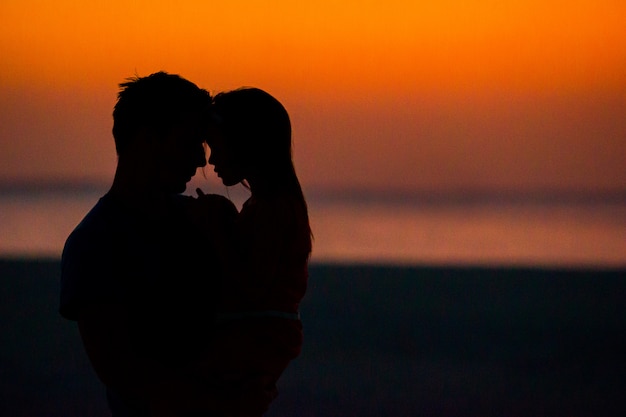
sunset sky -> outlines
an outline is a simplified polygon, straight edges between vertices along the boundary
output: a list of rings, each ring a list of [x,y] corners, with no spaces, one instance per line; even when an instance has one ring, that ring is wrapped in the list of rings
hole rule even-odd
[[[2,0],[0,8],[0,184],[23,180],[66,181],[70,180],[111,181],[115,165],[115,152],[110,132],[117,85],[127,77],[163,70],[181,75],[213,92],[245,85],[264,88],[283,102],[293,118],[296,166],[305,187],[344,190],[531,190],[617,191],[626,190],[626,3],[622,0],[534,0],[344,1],[168,1],[102,2]]]

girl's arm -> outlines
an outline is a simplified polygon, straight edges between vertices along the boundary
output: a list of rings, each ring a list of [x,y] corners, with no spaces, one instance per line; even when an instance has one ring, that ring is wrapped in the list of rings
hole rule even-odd
[[[289,226],[291,214],[280,201],[268,200],[257,200],[248,207],[244,208],[239,216],[237,237],[239,250],[246,257],[238,262],[232,262],[234,278],[233,285],[239,285],[242,291],[243,298],[257,300],[262,299],[276,278],[281,262],[285,262],[286,242],[286,236]]]

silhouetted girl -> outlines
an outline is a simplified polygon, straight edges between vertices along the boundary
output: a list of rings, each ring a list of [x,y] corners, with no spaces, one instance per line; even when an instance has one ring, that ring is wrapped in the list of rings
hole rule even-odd
[[[268,93],[256,88],[243,88],[215,95],[213,102],[214,131],[207,142],[211,151],[209,162],[225,185],[230,186],[241,182],[249,188],[251,195],[237,215],[230,245],[222,245],[225,276],[220,297],[216,338],[215,365],[227,379],[235,384],[243,377],[254,375],[262,376],[268,384],[274,384],[290,361],[300,354],[302,343],[302,328],[298,310],[307,286],[308,262],[312,247],[311,235],[306,202],[293,165],[291,127],[289,116],[282,104]]]

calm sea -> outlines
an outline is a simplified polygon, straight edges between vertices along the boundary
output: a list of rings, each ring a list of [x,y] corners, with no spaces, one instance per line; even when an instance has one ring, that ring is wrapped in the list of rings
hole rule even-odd
[[[309,196],[310,216],[315,238],[313,262],[419,265],[504,265],[626,267],[626,198],[496,198],[492,196],[465,198],[367,198],[320,195]],[[73,188],[38,191],[9,190],[0,193],[0,257],[59,257],[66,237],[102,194],[103,189]],[[241,199],[241,195],[231,196],[234,200]]]

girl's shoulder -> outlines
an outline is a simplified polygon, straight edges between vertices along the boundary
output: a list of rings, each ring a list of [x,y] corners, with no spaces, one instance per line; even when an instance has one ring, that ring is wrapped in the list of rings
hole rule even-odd
[[[292,231],[304,223],[308,224],[308,216],[306,206],[296,199],[288,196],[271,196],[273,197],[255,198],[250,198],[244,204],[240,213],[240,223],[252,226],[256,229],[263,228],[270,228],[279,231]]]

